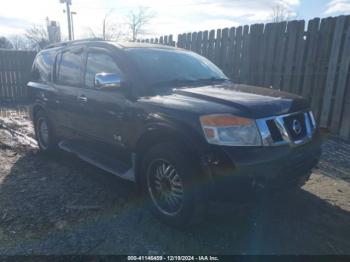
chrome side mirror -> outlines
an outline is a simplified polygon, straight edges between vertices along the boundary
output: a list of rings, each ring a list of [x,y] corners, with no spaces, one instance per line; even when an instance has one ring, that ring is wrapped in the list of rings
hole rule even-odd
[[[121,79],[119,75],[112,73],[97,73],[95,76],[94,82],[95,88],[102,90],[111,90],[116,88],[120,88],[121,84]]]

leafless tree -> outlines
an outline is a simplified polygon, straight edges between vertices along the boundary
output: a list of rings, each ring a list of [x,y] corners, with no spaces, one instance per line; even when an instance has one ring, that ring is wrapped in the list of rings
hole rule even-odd
[[[112,14],[113,10],[110,10],[110,11],[106,13],[103,20],[102,29],[102,38],[105,40],[112,40],[117,41],[120,37],[122,34],[121,25],[113,21]]]
[[[26,31],[25,35],[26,37],[29,41],[32,48],[33,49],[38,51],[44,48],[50,43],[49,40],[47,30],[42,26],[34,25]]]
[[[291,19],[292,15],[291,11],[284,5],[282,4],[278,4],[272,7],[271,17],[271,21],[276,23],[285,21],[289,21]]]
[[[96,38],[101,38],[105,40],[110,40],[117,41],[123,34],[121,25],[114,20],[112,15],[114,10],[110,9],[105,15],[102,21],[102,30],[99,32],[97,32],[90,27],[86,29],[88,30],[89,37]]]
[[[5,37],[0,37],[0,48],[9,49],[13,49],[13,46],[11,42]]]
[[[155,16],[154,12],[152,12],[149,8],[145,7],[139,7],[136,11],[132,10],[127,17],[127,24],[129,28],[132,41],[136,41],[139,36],[144,34],[146,33],[145,28],[145,27]]]
[[[28,50],[32,49],[29,40],[24,37],[20,35],[13,35],[15,36],[9,37],[9,40],[12,44],[14,50]]]

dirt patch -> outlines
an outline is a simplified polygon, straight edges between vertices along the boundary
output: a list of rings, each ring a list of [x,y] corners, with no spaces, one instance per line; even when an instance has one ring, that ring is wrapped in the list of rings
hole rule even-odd
[[[167,227],[151,216],[147,210],[147,203],[136,195],[133,184],[116,178],[77,159],[68,154],[60,153],[53,157],[48,157],[39,153],[35,146],[7,129],[0,128],[0,254],[151,254],[176,253],[191,254],[350,254],[350,144],[329,137],[325,140],[322,160],[307,183],[301,191],[279,194],[260,198],[248,203],[211,204],[206,222],[195,228],[183,231]],[[25,115],[15,121],[10,116],[0,117],[0,121],[19,132],[33,137],[32,125]]]

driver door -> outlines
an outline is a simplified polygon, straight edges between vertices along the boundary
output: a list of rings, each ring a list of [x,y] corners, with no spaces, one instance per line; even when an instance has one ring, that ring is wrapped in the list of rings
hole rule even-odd
[[[118,147],[123,147],[123,129],[125,126],[125,113],[127,101],[123,93],[118,88],[107,90],[99,89],[95,84],[95,76],[102,73],[115,74],[123,78],[122,72],[117,64],[116,60],[106,49],[100,48],[88,48],[85,53],[84,85],[79,94],[79,103],[81,120],[79,124],[79,133],[88,140],[87,142],[93,141],[100,144],[111,145]]]

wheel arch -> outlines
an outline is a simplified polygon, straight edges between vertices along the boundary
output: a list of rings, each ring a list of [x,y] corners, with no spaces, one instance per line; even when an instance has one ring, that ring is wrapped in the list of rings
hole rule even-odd
[[[146,132],[141,135],[137,141],[134,152],[136,157],[134,162],[135,170],[135,180],[137,185],[137,189],[141,191],[142,185],[142,176],[143,174],[141,168],[142,168],[143,158],[150,148],[160,143],[173,142],[184,149],[193,159],[195,161],[200,159],[200,145],[197,139],[190,135],[182,131],[175,127],[167,125],[155,125],[157,126],[148,127]]]
[[[45,109],[43,105],[38,103],[39,104],[36,104],[32,106],[31,114],[31,118],[34,122],[36,116],[39,111],[44,111],[45,113]]]

